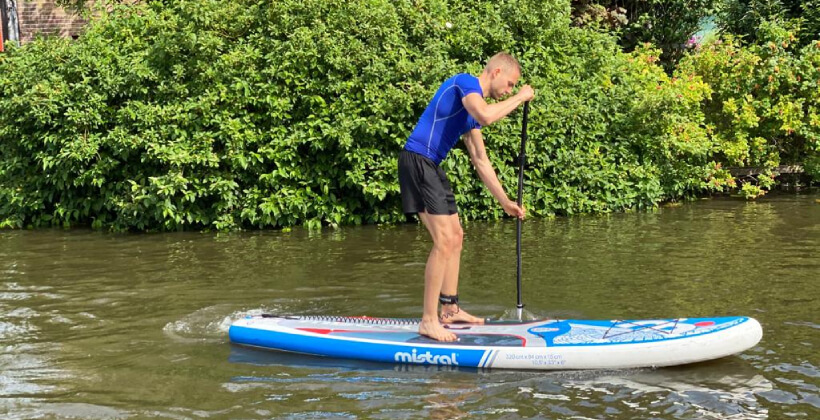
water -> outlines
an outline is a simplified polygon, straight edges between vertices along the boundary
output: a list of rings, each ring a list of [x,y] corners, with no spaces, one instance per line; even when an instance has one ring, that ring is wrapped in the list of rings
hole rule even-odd
[[[576,372],[476,371],[366,363],[263,352],[230,346],[226,334],[231,321],[251,312],[419,317],[428,240],[424,228],[414,225],[349,228],[312,233],[297,229],[291,232],[120,234],[73,230],[0,231],[0,415],[4,418],[160,418],[183,419],[214,418],[438,418],[749,419],[820,418],[820,289],[820,195],[776,196],[750,203],[733,199],[707,200],[654,212],[524,222],[524,299],[528,312],[541,316],[608,319],[732,315],[752,315],[762,323],[765,335],[759,345],[741,355],[677,368]],[[467,224],[460,293],[466,309],[480,315],[499,316],[515,308],[515,223],[505,222]]]

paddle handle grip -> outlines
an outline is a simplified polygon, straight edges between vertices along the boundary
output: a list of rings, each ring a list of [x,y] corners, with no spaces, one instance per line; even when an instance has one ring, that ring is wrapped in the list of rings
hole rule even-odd
[[[523,202],[523,174],[526,161],[526,151],[525,146],[527,138],[527,125],[529,110],[529,101],[524,103],[523,116],[521,139],[520,152],[518,157],[519,163],[518,182],[517,199],[517,203],[520,207]]]

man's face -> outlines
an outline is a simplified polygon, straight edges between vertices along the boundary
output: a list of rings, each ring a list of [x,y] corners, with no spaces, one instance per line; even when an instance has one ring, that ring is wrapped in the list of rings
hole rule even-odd
[[[517,84],[520,77],[520,72],[516,69],[511,70],[500,68],[495,68],[492,73],[493,77],[491,83],[490,96],[494,99],[500,99],[510,94],[515,85]]]

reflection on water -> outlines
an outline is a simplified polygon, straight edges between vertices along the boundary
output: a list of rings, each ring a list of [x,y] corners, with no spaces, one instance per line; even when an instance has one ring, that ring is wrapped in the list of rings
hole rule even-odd
[[[740,415],[744,418],[768,418],[768,409],[758,401],[757,395],[773,392],[773,384],[742,360],[733,359],[696,365],[692,367],[665,369],[638,369],[607,371],[539,372],[513,372],[442,366],[394,365],[324,358],[305,355],[263,351],[233,345],[229,361],[273,368],[302,367],[304,374],[296,376],[279,372],[271,376],[237,377],[225,386],[233,392],[253,392],[262,389],[282,389],[269,384],[300,384],[307,388],[318,387],[325,389],[320,393],[357,400],[368,400],[371,405],[377,400],[392,401],[403,398],[394,391],[372,391],[375,383],[388,383],[395,388],[418,388],[418,384],[426,384],[423,395],[430,402],[426,407],[430,417],[450,418],[507,413],[525,414],[515,400],[545,401],[533,403],[548,406],[552,415],[589,416],[603,408],[607,415],[622,414],[679,418],[710,418],[719,419]],[[276,400],[291,400],[294,394],[275,394]],[[355,392],[363,383],[368,390]],[[407,413],[410,418],[415,407]]]
[[[760,345],[739,356],[677,368],[571,372],[492,371],[460,368],[380,364],[261,351],[228,344],[228,325],[248,313],[275,313],[419,317],[424,265],[429,245],[424,229],[414,225],[350,228],[312,233],[302,231],[217,234],[186,233],[142,235],[111,234],[77,230],[0,231],[0,415],[4,418],[447,418],[606,418],[743,419],[820,418],[820,361],[818,357],[818,274],[820,270],[820,207],[813,196],[776,196],[753,203],[718,199],[650,213],[526,221],[524,233],[524,298],[530,315],[584,318],[643,318],[688,316],[751,315],[761,321],[765,333]],[[460,295],[472,313],[504,318],[515,304],[515,223],[499,222],[466,224]]]

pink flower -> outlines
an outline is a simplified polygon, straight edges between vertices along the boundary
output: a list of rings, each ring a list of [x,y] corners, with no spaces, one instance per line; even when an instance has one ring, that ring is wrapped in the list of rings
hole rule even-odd
[[[694,36],[692,36],[684,45],[688,48],[694,47],[698,47],[700,45],[700,41],[701,41],[700,37]]]

